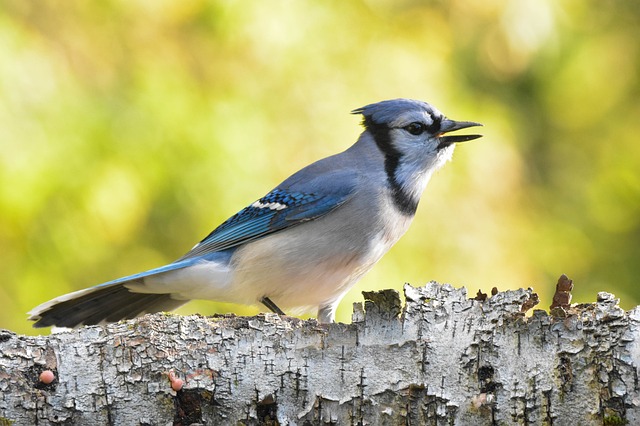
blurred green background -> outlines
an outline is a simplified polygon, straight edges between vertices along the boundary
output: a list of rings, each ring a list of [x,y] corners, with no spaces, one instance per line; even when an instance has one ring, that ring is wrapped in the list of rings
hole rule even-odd
[[[640,302],[640,141],[637,133],[640,120],[640,2],[630,1],[557,0],[359,1],[107,1],[101,2],[4,0],[0,12],[0,295],[8,303],[0,312],[0,328],[34,334],[24,312],[51,297],[164,264],[182,255],[219,223],[259,197],[304,165],[347,148],[360,134],[359,117],[348,114],[351,109],[386,98],[408,97],[429,101],[453,119],[482,121],[484,138],[459,146],[453,160],[430,182],[411,230],[342,302],[337,319],[349,322],[352,302],[361,300],[361,290],[401,288],[405,281],[419,286],[431,279],[469,288],[469,293],[533,286],[548,307],[558,275],[565,273],[575,280],[574,302],[593,302],[599,290],[615,292],[626,309]],[[259,309],[195,301],[179,312],[255,314]]]

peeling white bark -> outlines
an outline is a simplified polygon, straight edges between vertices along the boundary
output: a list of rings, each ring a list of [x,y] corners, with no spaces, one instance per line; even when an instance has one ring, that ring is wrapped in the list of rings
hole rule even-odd
[[[403,309],[396,291],[367,293],[365,305],[355,304],[353,324],[318,325],[315,321],[305,321],[268,314],[255,317],[185,317],[158,314],[106,326],[94,326],[49,336],[27,337],[0,330],[0,424],[34,425],[63,424],[95,425],[240,424],[486,425],[503,424],[543,425],[640,424],[640,395],[637,369],[640,364],[640,307],[625,313],[611,294],[601,293],[597,303],[573,306],[554,318],[539,310],[527,319],[520,311],[531,295],[531,289],[501,292],[483,302],[467,299],[466,290],[430,283],[421,288],[405,287],[406,304]],[[171,370],[186,383],[181,391],[174,392],[167,377]],[[54,372],[57,380],[48,385],[38,382],[39,373],[47,368]]]

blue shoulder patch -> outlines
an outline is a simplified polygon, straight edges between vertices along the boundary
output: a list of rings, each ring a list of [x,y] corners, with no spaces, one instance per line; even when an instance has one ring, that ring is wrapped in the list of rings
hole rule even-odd
[[[307,221],[315,219],[325,214],[344,203],[349,197],[351,191],[327,195],[313,193],[291,192],[276,188],[265,196],[239,212],[220,225],[180,260],[201,256],[208,253],[230,249],[247,242],[298,224]]]

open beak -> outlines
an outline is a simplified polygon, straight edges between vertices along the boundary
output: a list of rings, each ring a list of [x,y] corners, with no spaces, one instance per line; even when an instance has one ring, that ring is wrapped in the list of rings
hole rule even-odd
[[[442,149],[455,143],[464,142],[476,139],[482,137],[482,135],[462,135],[442,136],[446,133],[470,127],[481,126],[483,125],[479,123],[464,121],[456,121],[448,119],[444,119],[441,124],[438,149]]]

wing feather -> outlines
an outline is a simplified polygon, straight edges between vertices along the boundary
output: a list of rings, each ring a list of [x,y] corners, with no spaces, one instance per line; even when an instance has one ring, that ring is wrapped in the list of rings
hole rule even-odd
[[[229,249],[272,233],[286,229],[304,222],[316,219],[337,208],[349,199],[353,191],[351,186],[343,186],[341,191],[337,191],[330,194],[322,194],[311,192],[292,192],[282,189],[276,188],[268,194],[242,210],[219,226],[184,256],[179,261],[204,255],[208,253]]]

